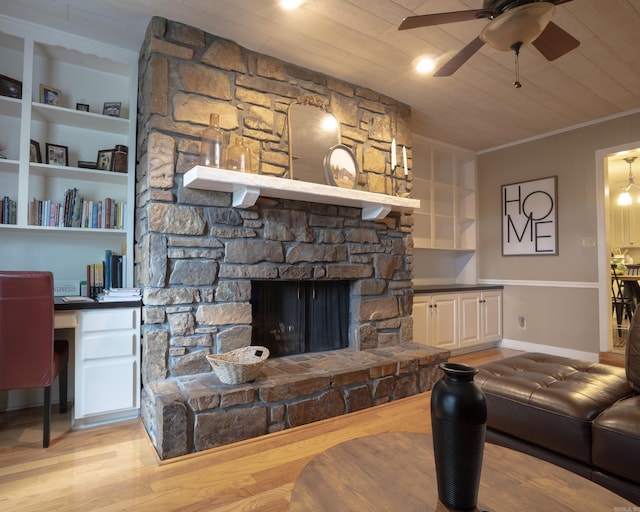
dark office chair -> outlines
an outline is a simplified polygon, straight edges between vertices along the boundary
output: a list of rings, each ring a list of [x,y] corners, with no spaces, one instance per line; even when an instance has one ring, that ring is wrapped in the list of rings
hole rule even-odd
[[[44,413],[43,448],[49,447],[50,437],[50,389],[55,379],[59,374],[59,406],[61,414],[67,411],[68,342],[54,340],[54,320],[53,275],[49,272],[15,271],[0,271],[0,390],[7,390],[44,387]]]

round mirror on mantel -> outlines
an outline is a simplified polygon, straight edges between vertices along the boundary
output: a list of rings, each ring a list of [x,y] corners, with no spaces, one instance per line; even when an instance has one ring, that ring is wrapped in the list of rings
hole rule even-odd
[[[330,112],[326,103],[317,98],[309,96],[299,99],[290,105],[288,112],[289,156],[290,179],[327,184],[324,168],[326,155],[330,149],[340,143],[340,126],[334,115]]]

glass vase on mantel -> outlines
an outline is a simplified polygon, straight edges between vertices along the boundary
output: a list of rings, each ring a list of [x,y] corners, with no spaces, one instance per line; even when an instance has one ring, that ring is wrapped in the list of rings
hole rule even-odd
[[[203,131],[201,139],[200,158],[200,165],[219,168],[224,168],[226,161],[226,145],[224,139],[224,133],[219,127],[219,114],[211,113],[209,127]]]
[[[487,417],[486,400],[482,390],[472,381],[478,369],[463,364],[449,363],[441,363],[440,368],[445,374],[433,387],[431,399],[431,415],[435,464],[439,499],[448,509],[459,511],[476,510],[484,447]]]
[[[234,144],[229,147],[227,154],[226,169],[250,173],[251,172],[251,154],[250,149],[244,142],[243,138],[236,138]]]

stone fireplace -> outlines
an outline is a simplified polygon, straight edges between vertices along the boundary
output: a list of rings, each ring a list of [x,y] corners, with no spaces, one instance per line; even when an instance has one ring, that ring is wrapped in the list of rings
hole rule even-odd
[[[149,26],[140,59],[135,273],[137,283],[143,287],[142,420],[161,458],[172,457],[342,414],[429,389],[436,374],[436,364],[449,354],[412,345],[412,215],[396,211],[379,218],[363,218],[363,208],[282,198],[273,193],[259,197],[251,207],[234,208],[231,193],[184,186],[183,175],[197,164],[200,136],[212,111],[219,114],[222,130],[250,144],[254,168],[264,175],[285,176],[289,160],[286,127],[286,106],[307,93],[327,102],[341,124],[342,143],[352,148],[361,170],[358,189],[381,194],[409,195],[411,178],[389,167],[391,137],[411,150],[409,107],[371,91],[246,50],[231,42],[175,22],[154,17]],[[252,343],[254,283],[268,281],[287,283],[348,283],[347,348],[271,359],[264,365],[264,378],[244,385],[221,385],[206,359],[206,354],[226,352]]]

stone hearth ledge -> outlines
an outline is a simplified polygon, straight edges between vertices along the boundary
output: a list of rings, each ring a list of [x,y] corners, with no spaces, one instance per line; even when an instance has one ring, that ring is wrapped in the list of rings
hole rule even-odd
[[[152,382],[143,389],[142,410],[150,437],[161,459],[165,459],[200,451],[337,416],[428,391],[439,377],[438,363],[448,360],[451,352],[416,344],[402,344],[381,348],[363,350],[345,349],[268,359],[262,368],[261,374],[254,382],[235,385],[222,384],[214,372],[205,373]]]

